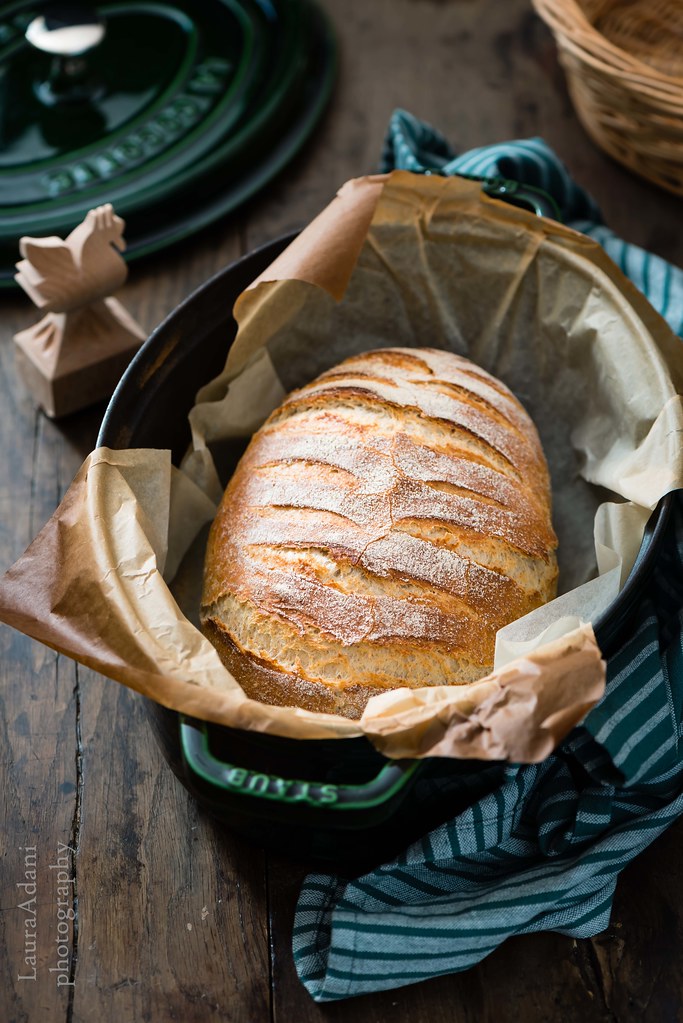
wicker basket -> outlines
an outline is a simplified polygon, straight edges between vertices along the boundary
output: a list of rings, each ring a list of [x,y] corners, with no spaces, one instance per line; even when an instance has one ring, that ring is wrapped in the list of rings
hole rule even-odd
[[[636,173],[669,191],[683,196],[683,2],[679,0],[532,0],[535,9],[555,34],[561,62],[566,72],[569,91],[578,116],[590,136],[604,151]]]

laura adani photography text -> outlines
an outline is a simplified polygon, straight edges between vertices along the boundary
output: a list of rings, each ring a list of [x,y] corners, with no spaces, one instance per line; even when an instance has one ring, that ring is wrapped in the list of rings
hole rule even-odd
[[[50,974],[54,975],[57,987],[73,986],[72,953],[75,892],[75,878],[71,869],[72,858],[75,849],[59,841],[55,854],[51,856],[47,876],[40,866],[38,851],[36,845],[20,847],[19,851],[23,856],[23,879],[15,883],[22,901],[17,904],[17,910],[23,914],[23,961],[17,976],[18,981],[36,981],[39,969],[43,964],[39,955],[38,908],[47,893],[49,902],[54,908],[49,938],[47,967]],[[44,885],[49,885],[49,893],[41,890]]]

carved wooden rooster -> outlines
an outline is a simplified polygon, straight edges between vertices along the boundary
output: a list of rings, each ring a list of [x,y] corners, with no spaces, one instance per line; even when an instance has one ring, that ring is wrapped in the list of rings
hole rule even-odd
[[[63,240],[57,237],[37,238],[24,237],[20,241],[21,261],[17,263],[16,279],[38,308],[48,313],[39,323],[15,336],[18,365],[25,381],[49,416],[61,416],[107,397],[111,394],[125,367],[145,336],[144,332],[117,300],[108,296],[125,282],[128,268],[120,255],[126,246],[123,236],[125,224],[109,204],[90,210],[83,222]]]

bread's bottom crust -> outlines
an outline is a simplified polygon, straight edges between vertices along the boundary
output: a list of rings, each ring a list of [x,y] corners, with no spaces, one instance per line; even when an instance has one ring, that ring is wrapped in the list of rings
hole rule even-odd
[[[224,665],[241,686],[247,696],[262,703],[278,706],[297,707],[309,711],[340,715],[355,720],[360,718],[370,698],[388,691],[383,687],[374,687],[357,684],[334,690],[321,683],[304,680],[294,675],[272,669],[248,654],[238,649],[225,629],[215,619],[208,617],[202,620],[202,631],[215,647]]]

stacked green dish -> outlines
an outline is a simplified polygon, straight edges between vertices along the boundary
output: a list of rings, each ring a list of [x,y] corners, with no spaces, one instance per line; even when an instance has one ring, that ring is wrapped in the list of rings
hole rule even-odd
[[[128,259],[149,254],[193,233],[236,207],[270,180],[303,144],[319,118],[330,95],[336,67],[336,48],[330,24],[309,0],[172,0],[168,3],[116,0],[97,9],[107,28],[103,40],[87,57],[87,70],[78,95],[47,103],[45,84],[54,73],[55,58],[32,47],[23,34],[38,12],[32,4],[20,2],[0,7],[0,286],[11,284],[20,236],[66,235],[91,208],[108,201],[127,222]]]

